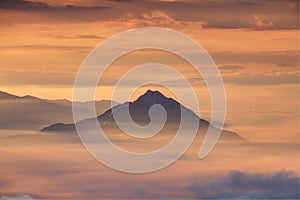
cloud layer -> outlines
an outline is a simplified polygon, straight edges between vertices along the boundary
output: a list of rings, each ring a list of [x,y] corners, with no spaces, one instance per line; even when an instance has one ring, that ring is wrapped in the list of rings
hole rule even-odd
[[[80,22],[99,21],[115,19],[130,21],[132,23],[146,23],[153,26],[166,24],[170,25],[170,23],[175,24],[187,25],[193,23],[197,23],[201,22],[204,28],[217,28],[224,29],[247,28],[262,30],[267,29],[299,29],[298,16],[298,10],[299,2],[294,0],[284,1],[261,1],[257,0],[249,2],[249,1],[234,0],[226,1],[222,0],[212,1],[98,1],[76,1],[73,5],[67,4],[53,3],[53,0],[48,3],[36,1],[12,0],[3,0],[0,4],[0,9],[9,12],[13,11],[24,12],[34,12],[34,17],[30,17],[26,19],[17,17],[12,19],[21,22],[37,22],[41,20],[68,22]]]
[[[300,194],[299,193],[299,184],[300,178],[295,173],[288,171],[281,171],[270,174],[248,173],[243,172],[235,170],[228,173],[228,175],[223,177],[218,178],[214,178],[214,180],[207,184],[204,184],[200,182],[193,184],[187,188],[195,195],[195,198],[216,199],[228,199],[226,198],[235,199],[282,199],[280,198],[289,199],[298,199]]]

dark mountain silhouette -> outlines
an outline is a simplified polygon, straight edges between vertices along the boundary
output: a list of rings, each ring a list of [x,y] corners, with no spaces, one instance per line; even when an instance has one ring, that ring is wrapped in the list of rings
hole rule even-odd
[[[108,110],[101,115],[97,116],[99,123],[103,126],[108,126],[112,127],[116,125],[113,116],[113,112],[120,116],[125,116],[125,113],[129,106],[130,116],[135,123],[143,125],[150,123],[149,111],[152,105],[158,104],[164,107],[167,114],[167,118],[166,122],[169,123],[178,124],[181,119],[181,111],[185,113],[186,118],[192,118],[198,120],[200,120],[202,124],[210,124],[204,120],[199,118],[194,112],[183,106],[172,98],[168,98],[159,92],[155,91],[148,90],[145,94],[141,95],[136,101],[132,102],[127,102],[118,105]],[[75,131],[75,124],[68,124],[58,123],[52,125],[48,127],[43,128],[42,131]],[[88,123],[89,118],[84,120],[77,123]],[[127,117],[124,117],[121,121],[125,122],[129,120]]]
[[[10,99],[19,98],[23,98],[15,95],[14,95],[1,91],[0,92],[0,99]]]
[[[0,100],[39,100],[39,98],[32,96],[28,95],[22,96],[18,96],[11,94],[10,94],[6,92],[0,91]]]
[[[122,115],[122,112],[129,108],[129,112],[132,119],[137,123],[150,123],[149,111],[152,106],[156,104],[163,106],[167,114],[167,118],[166,123],[179,123],[181,119],[181,112],[185,112],[185,116],[187,116],[199,119],[197,115],[192,111],[182,105],[173,99],[165,97],[164,95],[157,91],[148,90],[148,91],[139,97],[136,101],[132,102],[127,102],[123,104],[118,105],[111,109],[110,109],[103,114],[97,117],[100,122],[113,122],[114,120],[112,112],[117,112],[117,114]],[[123,118],[124,122],[129,119]]]
[[[185,120],[199,120],[199,126],[198,130],[202,133],[204,133],[199,135],[205,136],[204,135],[209,125],[209,122],[203,119],[200,119],[194,112],[183,106],[178,102],[171,98],[166,97],[158,91],[154,91],[148,90],[145,94],[141,95],[136,101],[132,102],[126,102],[113,107],[97,117],[99,124],[104,128],[116,128],[117,126],[113,116],[113,112],[122,116],[123,112],[129,108],[130,117],[138,124],[147,124],[150,122],[149,111],[150,107],[156,104],[159,104],[165,108],[167,114],[167,118],[165,127],[173,127],[173,125],[178,125],[181,119],[181,112],[184,112]],[[41,132],[76,132],[75,124],[68,124],[58,123],[42,129]],[[245,140],[236,133],[224,130],[222,130],[222,140],[225,141],[240,140],[244,141]],[[88,128],[90,119],[86,119],[77,123],[84,123]],[[129,120],[125,118],[121,120],[125,122]]]
[[[52,100],[42,99],[28,95],[24,96],[18,96],[3,92],[0,91],[0,129],[5,130],[35,130],[37,131],[44,127],[57,122],[68,123],[73,122],[72,107],[72,102],[67,100]],[[95,104],[97,115],[102,113],[111,107],[111,101],[107,100],[103,100],[101,101],[96,101]],[[91,104],[94,102],[75,102],[83,107],[87,104]],[[87,118],[90,116],[83,116],[83,118]]]

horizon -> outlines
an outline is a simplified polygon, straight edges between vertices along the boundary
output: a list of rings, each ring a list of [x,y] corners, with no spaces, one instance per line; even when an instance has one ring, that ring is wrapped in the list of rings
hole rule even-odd
[[[165,94],[159,90],[147,89],[143,89],[144,93],[140,91],[137,93],[135,92],[133,98],[130,99],[130,102],[137,100],[139,97],[145,94],[146,94],[146,92],[150,91],[154,92],[158,92],[166,97],[171,98],[177,101],[173,96],[169,96]],[[7,91],[1,91],[0,89],[0,93],[5,93],[9,95],[20,97],[27,97],[27,96],[31,97],[35,97],[44,100],[66,100],[72,102],[73,102],[72,99],[59,99],[43,98],[38,96],[30,95],[32,94],[20,95],[11,93]],[[113,99],[111,99],[95,99],[95,101],[109,101]],[[82,102],[88,102],[86,101],[79,101]],[[137,95],[138,93],[139,95],[139,96]],[[121,103],[123,102],[118,102]]]

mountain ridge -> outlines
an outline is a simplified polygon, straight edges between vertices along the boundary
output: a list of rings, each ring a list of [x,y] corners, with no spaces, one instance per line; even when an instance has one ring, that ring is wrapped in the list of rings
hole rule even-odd
[[[176,124],[178,129],[178,123],[181,123],[178,120],[181,113],[178,112],[179,110],[184,112],[184,116],[188,116],[189,120],[191,119],[195,120],[199,120],[198,133],[200,130],[200,137],[203,138],[210,124],[209,122],[197,116],[194,112],[187,108],[182,105],[174,99],[165,97],[164,95],[157,91],[148,90],[147,92],[142,95],[136,100],[132,102],[126,102],[122,104],[119,104],[107,110],[102,114],[97,116],[97,119],[102,128],[118,128],[118,125],[114,121],[112,112],[116,109],[118,113],[122,109],[128,109],[127,107],[131,108],[129,112],[133,120],[138,124],[142,121],[143,123],[139,125],[146,125],[150,122],[149,113],[149,109],[151,106],[160,103],[166,109],[167,113],[170,112],[170,107],[172,117],[168,119],[172,120],[170,121],[166,120],[164,128],[169,125]],[[42,129],[41,132],[56,132],[60,133],[65,132],[76,132],[76,128],[74,123],[65,124],[63,123],[56,123]],[[221,132],[221,141],[241,141],[248,142],[238,134],[234,132],[222,129]],[[93,120],[96,118],[88,118],[77,122],[80,123],[87,123],[82,125],[89,127],[89,120]],[[175,133],[173,125],[170,129],[165,130],[174,130],[170,132]],[[213,126],[212,129],[219,129]],[[142,116],[142,120],[137,118]],[[175,105],[177,108],[173,109]]]
[[[2,130],[27,130],[38,131],[45,127],[58,122],[67,123],[73,123],[72,106],[72,102],[68,100],[59,99],[55,100],[43,99],[29,95],[21,96],[14,95],[0,90],[0,126]],[[94,102],[90,101],[86,102],[75,102],[81,107],[85,107],[86,104],[95,104],[97,114],[101,114],[108,109],[111,108],[111,104],[118,104],[117,102],[113,102],[109,100],[101,100]]]
[[[200,118],[191,110],[185,107],[175,100],[171,98],[168,98],[158,91],[147,90],[147,91],[133,102],[126,102],[122,104],[119,104],[107,110],[103,114],[96,116],[100,124],[103,125],[111,124],[113,127],[115,124],[113,113],[114,110],[119,110],[116,112],[125,112],[128,105],[130,115],[134,122],[138,123],[145,125],[150,123],[149,111],[150,107],[156,104],[159,104],[164,107],[167,113],[167,118],[166,123],[179,123],[181,119],[181,111],[185,112],[187,116],[197,119],[202,124],[208,125],[210,123],[205,120]],[[75,124],[70,124],[56,123],[42,129],[41,132],[62,131],[75,131]],[[85,119],[77,123],[83,123],[90,119]],[[129,121],[125,117],[124,122]]]

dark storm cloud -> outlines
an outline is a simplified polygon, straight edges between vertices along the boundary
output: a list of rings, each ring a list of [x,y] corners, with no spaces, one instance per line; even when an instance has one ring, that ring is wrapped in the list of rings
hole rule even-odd
[[[127,0],[97,1],[88,7],[84,5],[84,1],[75,5],[52,6],[46,3],[20,0],[2,0],[0,3],[0,9],[7,10],[11,10],[27,12],[32,12],[39,11],[39,15],[43,16],[42,18],[36,17],[24,19],[13,19],[21,22],[30,22],[43,20],[46,16],[48,20],[58,22],[85,22],[94,21],[117,20],[131,20],[139,25],[144,23],[137,23],[136,20],[150,20],[152,26],[159,25],[156,18],[163,20],[163,18],[171,19],[183,25],[187,25],[194,22],[206,22],[201,28],[219,28],[223,29],[246,28],[261,30],[290,29],[299,29],[298,11],[299,1],[261,1],[257,0],[253,1],[245,1],[233,0],[225,1],[221,0],[211,1],[147,1]],[[157,17],[151,13],[158,11],[165,14]],[[126,14],[130,16],[130,18],[126,18]]]
[[[269,174],[264,174],[246,173],[239,171],[230,171],[227,176],[213,179],[210,183],[204,185],[204,184],[199,181],[199,183],[195,183],[191,185],[186,189],[191,191],[194,195],[195,198],[222,199],[228,199],[226,198],[235,199],[282,199],[298,199],[300,194],[299,191],[299,184],[300,178],[294,172],[286,171],[280,171],[275,173]]]

